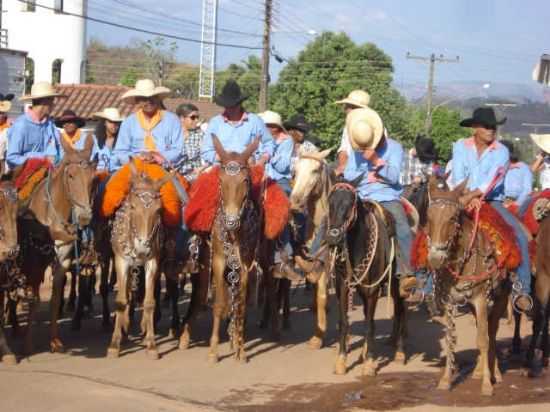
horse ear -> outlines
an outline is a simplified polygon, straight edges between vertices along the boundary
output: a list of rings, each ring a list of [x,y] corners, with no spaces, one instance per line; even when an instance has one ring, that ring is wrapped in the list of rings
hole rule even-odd
[[[218,138],[215,134],[212,134],[212,139],[215,151],[220,159],[221,162],[224,163],[224,161],[227,157],[227,154],[221,143]]]
[[[326,159],[332,151],[332,148],[328,148],[330,149],[327,149],[318,153],[318,157],[321,159]]]
[[[94,144],[94,139],[91,133],[88,133],[86,137],[84,148],[81,152],[82,156],[86,158],[88,161],[91,157]]]
[[[134,161],[133,157],[130,156],[129,161],[129,166],[131,174],[132,179],[138,176],[139,176],[139,174],[135,164]]]
[[[466,178],[457,186],[452,190],[453,195],[459,197],[464,194],[466,187],[468,183],[468,179]]]
[[[257,136],[254,140],[254,141],[249,144],[245,149],[241,155],[241,159],[244,164],[246,164],[253,153],[258,149],[260,140],[260,136]]]

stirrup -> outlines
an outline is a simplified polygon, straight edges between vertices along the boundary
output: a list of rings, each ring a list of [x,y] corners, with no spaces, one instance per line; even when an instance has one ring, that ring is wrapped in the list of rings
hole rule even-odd
[[[532,297],[528,294],[517,294],[514,296],[512,296],[512,302],[511,300],[512,307],[515,312],[519,314],[524,314],[529,312],[533,309],[534,305],[534,303]],[[529,300],[529,305],[527,309],[523,310],[517,306],[517,300],[521,297],[525,297]]]

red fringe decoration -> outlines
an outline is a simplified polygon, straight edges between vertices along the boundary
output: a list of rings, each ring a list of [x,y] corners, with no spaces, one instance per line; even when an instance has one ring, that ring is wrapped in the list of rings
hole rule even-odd
[[[215,167],[211,171],[201,174],[192,186],[189,197],[189,202],[185,209],[184,218],[187,227],[194,232],[210,232],[219,206],[219,167]],[[284,192],[275,181],[268,179],[266,183],[266,190],[264,200],[260,199],[264,174],[263,166],[253,166],[250,171],[252,188],[252,196],[255,203],[262,205],[265,219],[264,234],[268,239],[276,239],[282,232],[288,222],[289,208],[289,200]]]
[[[417,232],[415,237],[411,246],[411,264],[413,269],[416,270],[426,269],[428,265],[428,240],[427,235],[423,229],[419,229]]]
[[[110,179],[106,186],[100,212],[102,216],[107,217],[112,216],[127,196],[130,190],[131,172],[128,164],[117,171]],[[161,187],[160,192],[163,209],[162,215],[164,224],[168,226],[177,226],[181,224],[181,202],[173,183],[169,181]],[[160,180],[167,174],[162,167],[156,164],[146,163],[138,159],[134,159],[135,164],[138,171],[145,172],[152,180]],[[184,189],[190,187],[183,177],[179,176],[179,180],[183,183]]]
[[[523,222],[534,237],[538,233],[539,223],[536,219],[534,215],[534,204],[539,198],[543,198],[550,199],[550,188],[535,195],[533,191],[533,196],[525,214],[523,218]]]
[[[15,181],[15,188],[19,190],[24,186],[32,175],[39,170],[43,168],[52,168],[51,162],[46,158],[33,158],[26,160]]]

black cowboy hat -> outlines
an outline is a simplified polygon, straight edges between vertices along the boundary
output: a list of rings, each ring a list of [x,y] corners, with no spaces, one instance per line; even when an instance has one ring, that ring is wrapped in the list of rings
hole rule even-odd
[[[68,123],[72,123],[76,124],[77,128],[82,128],[85,124],[85,120],[82,118],[77,116],[75,112],[71,110],[67,110],[63,111],[62,116],[56,119],[55,124],[57,127],[61,128],[64,124]]]
[[[236,81],[231,79],[226,82],[223,88],[221,94],[215,96],[214,100],[217,105],[224,107],[232,107],[238,105],[248,98],[248,96],[243,95],[240,87]]]
[[[300,131],[305,134],[309,132],[312,128],[311,124],[308,123],[305,119],[304,115],[300,114],[296,114],[298,115],[292,116],[290,120],[284,123],[284,127],[288,130],[296,130]]]
[[[0,101],[10,101],[14,99],[14,94],[4,94],[0,93]]]
[[[432,162],[437,160],[439,156],[438,155],[438,151],[433,139],[425,137],[424,135],[417,135],[415,142],[415,148],[417,156],[422,162]]]
[[[475,109],[471,118],[464,119],[460,122],[460,126],[465,127],[471,127],[476,124],[485,126],[494,127],[504,124],[508,118],[505,117],[497,121],[493,108],[485,108],[481,107]]]

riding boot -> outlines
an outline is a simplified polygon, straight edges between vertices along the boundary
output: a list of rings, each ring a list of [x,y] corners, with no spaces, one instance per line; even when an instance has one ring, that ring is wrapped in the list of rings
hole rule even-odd
[[[411,293],[416,287],[417,289],[417,284],[416,277],[414,276],[401,276],[399,280],[399,288],[400,296],[403,298],[411,298],[413,297]]]

